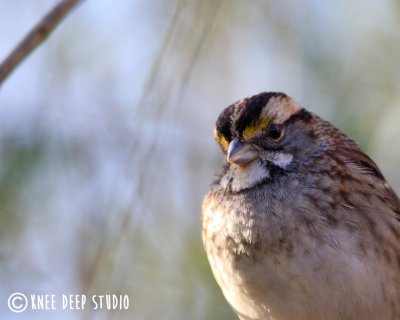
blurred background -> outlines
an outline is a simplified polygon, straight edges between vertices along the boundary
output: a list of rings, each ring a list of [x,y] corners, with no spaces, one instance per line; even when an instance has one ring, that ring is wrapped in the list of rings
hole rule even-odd
[[[329,120],[361,144],[378,164],[396,191],[400,193],[400,1],[342,0],[328,3],[314,0],[297,1],[181,0],[148,1],[144,0],[86,0],[74,10],[39,49],[29,56],[0,88],[0,319],[236,319],[213,280],[201,242],[200,212],[201,202],[213,175],[224,159],[212,137],[214,122],[222,109],[238,99],[264,91],[282,91],[294,97],[299,103]],[[17,315],[7,308],[7,297],[15,291],[30,294],[129,294],[130,306],[128,311],[82,310],[27,311]],[[52,0],[0,0],[0,60],[4,59],[26,33],[58,1]]]

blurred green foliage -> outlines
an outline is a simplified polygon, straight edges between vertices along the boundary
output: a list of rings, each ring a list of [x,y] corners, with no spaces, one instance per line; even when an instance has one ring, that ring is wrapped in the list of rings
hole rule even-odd
[[[44,150],[44,145],[40,142],[23,145],[19,144],[18,141],[3,141],[1,151],[0,189],[0,237],[6,237],[15,236],[21,229],[21,227],[24,223],[24,213],[18,211],[18,202],[21,201],[21,195],[25,184],[29,182],[34,176],[35,171],[43,159]]]

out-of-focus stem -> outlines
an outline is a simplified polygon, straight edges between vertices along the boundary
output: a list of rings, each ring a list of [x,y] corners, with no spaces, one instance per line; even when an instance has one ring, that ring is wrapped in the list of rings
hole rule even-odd
[[[63,19],[78,3],[84,0],[63,0],[58,3],[50,12],[45,15],[42,19],[25,37],[0,65],[0,86],[4,81],[26,57],[38,47],[51,33]]]

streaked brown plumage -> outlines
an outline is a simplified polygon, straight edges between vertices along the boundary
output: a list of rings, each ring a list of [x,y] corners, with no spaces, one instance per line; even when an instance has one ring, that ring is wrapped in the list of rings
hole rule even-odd
[[[217,121],[215,136],[228,161],[216,176],[204,200],[202,210],[203,240],[214,275],[226,298],[241,319],[307,320],[326,319],[400,319],[400,200],[388,184],[376,164],[362,152],[357,144],[326,121],[300,107],[289,97],[282,93],[263,93],[237,102],[224,110]]]

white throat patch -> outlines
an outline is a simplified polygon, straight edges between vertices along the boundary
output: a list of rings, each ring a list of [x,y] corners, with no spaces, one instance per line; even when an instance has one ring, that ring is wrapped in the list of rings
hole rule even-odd
[[[221,184],[224,189],[229,188],[234,192],[237,192],[241,190],[250,188],[254,186],[266,178],[270,178],[270,173],[266,166],[262,164],[259,160],[255,160],[246,166],[242,167],[235,165],[231,165],[231,169],[227,173],[221,180]]]
[[[231,191],[236,192],[240,191],[244,189],[248,189],[253,187],[262,181],[270,177],[270,173],[267,167],[258,159],[253,161],[246,166],[242,167],[235,165],[231,165],[230,170],[223,176],[221,180],[221,184],[224,189],[230,188]],[[293,159],[293,155],[291,154],[275,152],[270,152],[264,159],[283,169],[287,168]]]
[[[292,154],[275,152],[270,154],[267,160],[271,162],[277,166],[283,169],[287,168],[287,166],[291,163],[293,159],[293,155]]]

